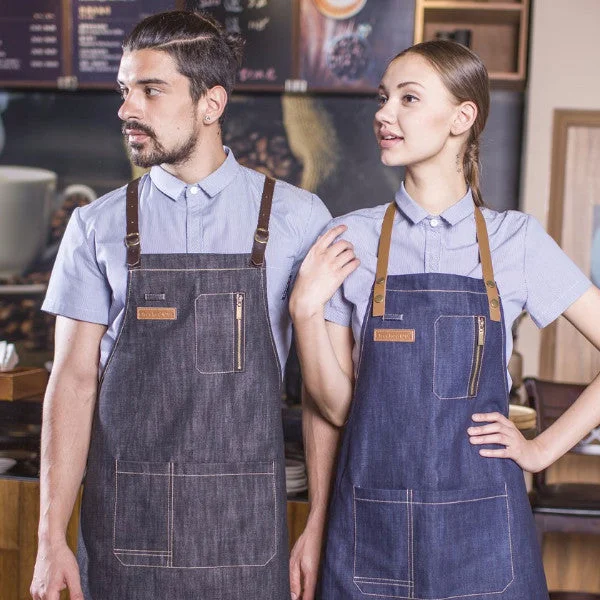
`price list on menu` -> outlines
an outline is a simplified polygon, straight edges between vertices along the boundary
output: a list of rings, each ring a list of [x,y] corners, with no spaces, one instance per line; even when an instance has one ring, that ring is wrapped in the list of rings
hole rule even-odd
[[[5,0],[0,11],[0,85],[49,85],[56,86],[63,69],[62,37],[63,33],[63,15],[60,0],[29,0],[25,1]]]
[[[291,77],[293,56],[292,48],[293,38],[293,2],[286,0],[187,0],[185,6],[189,10],[200,11],[210,14],[225,27],[228,32],[241,34],[246,41],[243,64],[238,74],[238,89],[283,89],[286,81]]]
[[[122,52],[122,41],[140,20],[152,14],[175,9],[180,2],[173,0],[72,0],[72,22],[73,74],[79,86],[90,87],[107,87],[115,85],[116,77]]]

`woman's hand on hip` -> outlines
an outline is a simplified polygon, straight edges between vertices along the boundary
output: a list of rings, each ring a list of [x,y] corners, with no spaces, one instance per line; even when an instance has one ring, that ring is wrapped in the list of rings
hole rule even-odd
[[[484,425],[469,427],[467,431],[471,444],[477,445],[486,444],[496,444],[504,446],[504,448],[491,449],[487,448],[482,448],[478,451],[481,456],[493,458],[508,458],[514,460],[522,469],[533,473],[542,470],[544,466],[543,453],[535,439],[527,440],[517,428],[514,423],[499,412],[481,413],[472,415],[472,421],[488,423]]]
[[[307,254],[300,268],[290,299],[290,312],[294,320],[309,318],[322,313],[325,304],[333,295],[347,276],[357,268],[360,262],[355,256],[352,244],[346,240],[333,241],[348,228],[344,225],[334,227],[318,238]]]

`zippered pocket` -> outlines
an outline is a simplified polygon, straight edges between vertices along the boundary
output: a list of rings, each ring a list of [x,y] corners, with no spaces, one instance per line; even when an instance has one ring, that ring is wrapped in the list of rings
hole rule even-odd
[[[486,331],[486,321],[484,316],[475,316],[475,327],[474,346],[472,368],[469,383],[469,396],[472,397],[476,396],[478,387],[481,370]]]
[[[196,369],[203,374],[219,374],[243,372],[245,368],[245,348],[246,294],[242,291],[202,294],[195,299],[195,311]]]
[[[439,317],[435,323],[435,333],[433,367],[433,392],[439,399],[450,399],[473,398],[477,396],[483,364],[487,325],[486,317],[482,315],[445,315]]]

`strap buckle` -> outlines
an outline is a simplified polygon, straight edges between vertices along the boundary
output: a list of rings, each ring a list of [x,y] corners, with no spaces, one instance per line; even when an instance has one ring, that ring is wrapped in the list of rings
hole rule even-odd
[[[135,247],[140,245],[140,237],[139,233],[130,233],[125,236],[124,244],[129,248]]]
[[[254,237],[255,242],[259,243],[260,244],[267,244],[269,237],[269,232],[268,230],[264,228],[258,227],[256,230]]]

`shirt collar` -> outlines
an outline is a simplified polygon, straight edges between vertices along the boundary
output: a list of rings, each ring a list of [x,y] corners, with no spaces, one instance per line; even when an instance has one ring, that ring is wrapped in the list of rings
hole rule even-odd
[[[395,200],[398,207],[401,211],[413,224],[417,224],[431,216],[416,202],[412,199],[405,189],[403,181],[395,196]],[[469,187],[464,197],[444,211],[439,216],[451,226],[455,225],[459,222],[471,215],[474,211],[474,203],[471,190]]]
[[[241,167],[235,158],[233,153],[228,147],[224,146],[226,154],[226,159],[218,168],[196,184],[211,198],[215,196],[231,183],[238,173]],[[153,166],[150,171],[150,177],[153,183],[163,194],[175,201],[181,198],[188,186],[183,182],[165,170],[160,166]]]

